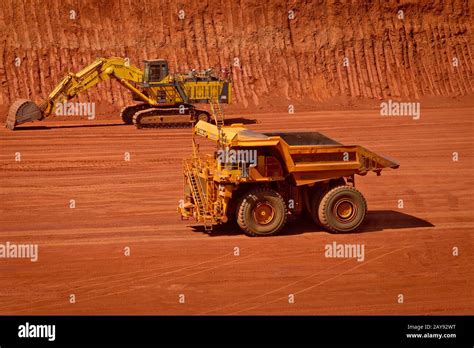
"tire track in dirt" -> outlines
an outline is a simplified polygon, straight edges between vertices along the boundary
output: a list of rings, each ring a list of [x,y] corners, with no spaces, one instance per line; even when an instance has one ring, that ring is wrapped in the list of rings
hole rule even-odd
[[[73,281],[73,285],[68,288],[69,291],[73,290],[74,291],[90,286],[90,284],[79,286],[75,286],[75,284],[82,283],[89,283],[98,280],[102,280],[119,277],[117,279],[109,280],[105,282],[93,283],[94,287],[105,284],[109,284],[117,282],[123,282],[123,278],[132,275],[138,275],[138,273],[148,273],[158,271],[163,269],[163,267],[150,269],[138,271],[134,271],[92,278]],[[164,276],[195,268],[208,263],[213,263],[229,256],[230,255],[225,255],[195,264],[194,263],[184,267],[180,267],[174,270],[158,274],[152,277]],[[54,284],[44,287],[43,289],[57,290],[61,289],[62,285]],[[25,305],[29,306],[46,302],[51,302],[48,300],[39,300],[41,301],[31,302]],[[15,301],[7,304],[3,303],[0,309],[9,308],[17,302]],[[142,277],[128,278],[128,280],[137,281],[147,279],[151,276]],[[111,287],[107,287],[91,292],[98,292],[109,289],[114,288],[113,286]],[[167,280],[172,281],[180,277]],[[48,306],[44,307],[37,307],[40,308],[48,308]],[[208,269],[212,269],[215,267],[210,267]]]
[[[159,286],[181,279],[204,273],[232,264],[251,258],[255,254],[251,254],[246,256],[237,258],[234,260],[216,266],[205,268],[205,269],[190,273],[177,277],[165,280],[161,282],[154,283],[153,286]],[[101,298],[122,294],[134,291],[136,290],[132,288],[125,284],[126,289],[119,291],[101,293],[106,290],[117,288],[114,286],[108,287],[104,287],[100,289],[93,290],[88,292],[90,294],[99,294],[89,297],[81,298],[81,303],[83,302],[95,300]],[[142,281],[151,279],[181,271],[185,269],[194,268],[195,265],[174,271],[166,272],[162,274],[132,278],[133,281]],[[13,313],[17,313],[29,310],[31,305],[32,304],[39,304],[45,302],[45,300],[41,300],[33,303],[24,304],[27,308],[17,309],[10,310],[3,314],[9,315]],[[53,305],[37,306],[36,309],[51,309],[59,306],[63,306],[63,303],[57,303]]]
[[[405,247],[399,248],[375,257],[362,263],[352,267],[345,271],[341,273],[337,274],[322,281],[312,285],[296,291],[291,292],[295,295],[297,295],[320,286],[333,280],[354,270],[364,266],[369,263],[405,249],[410,248],[409,245]],[[260,307],[266,305],[278,302],[288,298],[284,296],[261,304],[249,307],[232,312],[229,314],[234,315],[249,311]]]
[[[215,263],[222,259],[229,258],[230,254],[225,255],[195,264],[195,263],[173,270],[162,273],[150,275],[149,274],[163,269],[163,267],[129,272],[74,281],[67,283],[72,284],[66,290],[80,296],[79,289],[93,289],[85,292],[89,295],[93,293],[97,295],[86,297],[81,297],[81,303],[111,296],[132,292],[136,290],[129,284],[139,285],[143,287],[155,286],[159,286],[185,278],[191,277],[200,274],[238,263],[254,260],[258,253],[253,253],[247,249],[240,249],[248,255],[239,257],[234,260],[215,266],[198,269],[202,265],[210,263]],[[17,301],[13,301],[9,303],[3,303],[0,307],[0,314],[2,309],[9,308],[4,314],[17,313],[30,309],[31,305],[41,304],[34,309],[51,309],[63,305],[62,303],[52,304],[41,306],[42,303],[50,303],[52,299],[45,300],[41,300],[27,303],[23,305],[29,308],[15,308]],[[166,279],[150,284],[144,284],[143,281],[162,277],[181,272],[190,271],[192,272],[175,277]],[[63,284],[53,284],[42,288],[43,289],[54,291],[65,290]],[[278,259],[280,261],[287,258],[294,258],[295,254],[285,254],[285,255],[272,256],[272,260]],[[303,252],[297,252],[296,255],[304,257],[308,256]],[[119,289],[121,286],[127,289],[113,292],[107,291]],[[117,285],[105,286],[113,283],[118,283]],[[127,280],[127,284],[123,284],[125,279]],[[76,286],[76,285],[82,283],[87,284]],[[93,282],[98,279],[101,282]],[[146,274],[144,276],[139,274]],[[195,271],[192,270],[200,269]],[[109,279],[105,281],[102,280]]]
[[[323,273],[329,270],[331,270],[349,262],[353,260],[347,259],[343,261],[334,265],[333,266],[312,274],[308,276],[280,287],[266,292],[260,295],[251,298],[250,301],[254,301],[263,297],[268,296],[268,295],[290,287],[296,284],[306,281]],[[232,303],[228,305],[203,312],[198,314],[203,315],[207,315],[211,313],[218,312],[231,307],[235,307],[247,303],[247,302],[240,302]],[[376,249],[374,250],[380,249],[380,247]]]

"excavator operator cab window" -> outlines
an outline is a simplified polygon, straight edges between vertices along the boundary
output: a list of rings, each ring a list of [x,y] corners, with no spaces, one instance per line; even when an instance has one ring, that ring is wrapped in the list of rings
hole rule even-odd
[[[164,79],[169,74],[168,69],[168,61],[159,59],[161,60],[149,60],[144,62],[145,64],[143,83],[149,83],[158,82]]]

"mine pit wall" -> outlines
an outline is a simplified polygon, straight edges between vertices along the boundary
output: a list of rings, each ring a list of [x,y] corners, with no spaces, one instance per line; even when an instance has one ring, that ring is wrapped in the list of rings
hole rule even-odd
[[[118,56],[129,57],[132,63],[141,66],[143,58],[165,58],[169,60],[171,71],[185,71],[192,68],[225,67],[235,62],[241,65],[233,69],[234,101],[243,107],[302,100],[317,104],[335,97],[381,99],[394,98],[417,99],[426,96],[465,96],[474,93],[471,11],[474,1],[433,1],[363,4],[357,0],[347,6],[338,2],[262,0],[224,1],[134,1],[2,0],[0,4],[0,31],[2,39],[0,45],[0,106],[7,106],[19,97],[37,100],[46,97],[56,83],[69,71],[75,72],[98,57]],[[80,96],[79,101],[92,101],[118,109],[131,101],[130,93],[113,81],[108,81],[100,88],[95,88]],[[20,67],[15,66],[16,57],[20,59]],[[180,19],[180,10],[184,10],[184,19]],[[344,58],[348,58],[348,67],[344,67]],[[457,67],[452,66],[454,57],[458,63]],[[401,9],[404,19],[399,19]]]

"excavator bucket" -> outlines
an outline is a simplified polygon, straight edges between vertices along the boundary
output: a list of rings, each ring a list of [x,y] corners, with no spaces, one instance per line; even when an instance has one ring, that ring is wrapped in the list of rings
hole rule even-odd
[[[39,107],[35,103],[30,100],[24,99],[18,99],[10,107],[6,122],[6,128],[13,130],[18,125],[24,123],[42,119],[43,117],[43,113]]]

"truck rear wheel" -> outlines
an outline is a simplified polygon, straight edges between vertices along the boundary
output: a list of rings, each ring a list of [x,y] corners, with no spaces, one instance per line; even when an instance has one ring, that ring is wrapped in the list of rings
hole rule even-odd
[[[344,186],[346,183],[343,177],[331,180],[329,183],[315,187],[312,192],[310,200],[310,213],[313,220],[318,226],[324,227],[319,219],[319,215],[318,213],[320,204],[323,197],[329,190],[335,187],[340,186]]]
[[[282,229],[286,222],[287,216],[287,207],[281,195],[272,190],[262,189],[257,189],[251,191],[244,195],[237,209],[237,222],[241,229],[249,236],[266,236],[276,234]]]
[[[318,212],[321,201],[324,195],[327,193],[328,189],[327,187],[322,187],[318,189],[313,191],[311,198],[310,205],[311,212],[310,213],[313,220],[316,224],[322,227],[323,227],[320,220],[319,221],[319,216]]]
[[[366,200],[358,190],[351,186],[339,186],[330,190],[323,196],[319,205],[318,214],[318,218],[322,226],[332,232],[351,232],[358,228],[362,223],[365,217],[367,210]]]

